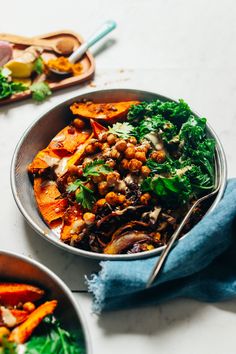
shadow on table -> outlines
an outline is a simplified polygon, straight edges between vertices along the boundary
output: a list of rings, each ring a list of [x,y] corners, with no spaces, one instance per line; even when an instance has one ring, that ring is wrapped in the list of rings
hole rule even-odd
[[[136,309],[116,311],[102,314],[98,319],[98,324],[104,331],[106,335],[111,335],[123,333],[146,335],[159,334],[162,332],[174,330],[178,327],[185,327],[192,321],[194,321],[196,316],[200,316],[202,312],[204,312],[207,305],[190,299],[182,299],[180,300],[174,300],[158,306],[153,306]]]
[[[95,272],[99,271],[99,265],[98,261],[89,259],[71,254],[63,250],[62,250],[46,241],[30,228],[30,226],[24,221],[23,227],[24,227],[25,234],[30,250],[28,256],[38,261],[49,268],[59,276],[69,286],[71,290],[76,291],[86,291],[85,279],[85,275],[89,276],[91,272]]]

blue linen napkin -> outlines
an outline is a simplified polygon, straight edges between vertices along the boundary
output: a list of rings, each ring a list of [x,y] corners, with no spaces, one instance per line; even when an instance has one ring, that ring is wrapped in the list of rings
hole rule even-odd
[[[187,237],[177,244],[170,253],[158,278],[151,288],[145,289],[146,283],[153,267],[159,257],[154,257],[142,260],[126,261],[102,261],[100,264],[102,268],[98,275],[94,275],[87,281],[89,290],[93,295],[93,311],[99,313],[104,310],[113,310],[157,304],[178,297],[192,298],[203,301],[210,302],[225,300],[236,296],[236,178],[228,181],[227,187],[223,198],[216,209],[200,221],[191,231]]]

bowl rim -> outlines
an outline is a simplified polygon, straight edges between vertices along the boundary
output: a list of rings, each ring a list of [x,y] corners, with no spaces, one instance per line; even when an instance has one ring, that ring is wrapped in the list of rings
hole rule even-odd
[[[77,303],[71,291],[64,281],[51,270],[40,262],[15,252],[6,250],[0,250],[0,256],[2,255],[6,256],[10,256],[25,262],[39,269],[56,282],[63,291],[72,304],[73,307],[76,313],[76,315],[79,319],[80,321],[85,343],[86,349],[86,354],[92,354],[91,338],[89,332],[84,313],[79,303]]]
[[[48,232],[40,228],[36,222],[30,217],[22,204],[17,192],[17,180],[15,172],[20,149],[31,130],[37,123],[52,111],[61,107],[73,100],[78,100],[82,98],[86,95],[91,95],[98,93],[113,93],[125,91],[126,93],[139,94],[147,94],[157,96],[161,99],[168,101],[177,102],[176,100],[154,92],[149,91],[123,88],[113,89],[87,91],[55,104],[50,108],[39,114],[37,118],[33,121],[25,131],[18,142],[14,151],[11,163],[10,172],[10,180],[12,193],[16,203],[20,211],[29,225],[45,240],[70,253],[88,258],[100,260],[134,260],[147,258],[155,256],[161,253],[166,247],[166,245],[160,247],[152,250],[133,254],[118,254],[112,255],[83,250],[66,244],[60,241],[52,230]],[[216,142],[216,151],[220,160],[220,166],[222,171],[221,186],[219,191],[215,199],[206,213],[203,217],[212,212],[218,204],[224,193],[227,181],[227,166],[226,159],[223,147],[217,135],[211,126],[207,121],[207,128],[213,138]],[[189,232],[188,232],[176,242],[181,242],[184,238],[188,236]],[[200,117],[199,113],[191,109],[191,112],[198,117]]]

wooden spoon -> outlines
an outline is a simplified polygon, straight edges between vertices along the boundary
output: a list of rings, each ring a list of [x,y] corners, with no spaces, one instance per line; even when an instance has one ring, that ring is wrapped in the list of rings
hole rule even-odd
[[[0,40],[4,40],[16,44],[28,45],[31,46],[31,45],[40,46],[46,48],[46,49],[51,51],[51,50],[61,55],[71,54],[74,50],[75,45],[75,41],[71,38],[60,38],[53,40],[42,39],[30,38],[22,36],[13,35],[5,33],[1,33],[0,36]]]

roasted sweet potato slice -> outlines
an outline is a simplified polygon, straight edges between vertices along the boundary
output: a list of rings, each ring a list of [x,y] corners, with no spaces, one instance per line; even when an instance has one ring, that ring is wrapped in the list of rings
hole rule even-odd
[[[72,126],[67,126],[59,132],[52,140],[49,145],[48,148],[52,150],[57,154],[63,157],[63,156],[67,156],[71,154],[77,149],[79,145],[84,143],[89,137],[91,133],[91,132],[87,131],[83,131],[79,130]]]
[[[16,327],[14,326],[18,325],[26,320],[29,314],[27,311],[14,309],[8,310],[6,311],[10,311],[10,312],[15,320],[15,324],[13,326],[9,326],[5,321],[4,323],[4,317],[2,313],[2,308],[0,308],[0,326],[12,327]]]
[[[105,103],[99,103],[83,102],[75,103],[71,106],[70,107],[71,110],[74,115],[78,115],[80,117],[92,119],[99,119],[109,121],[114,121],[121,118],[126,115],[129,109],[132,105],[135,105],[141,103],[138,101],[129,101],[125,102]]]
[[[4,306],[15,306],[19,304],[20,303],[30,302],[34,302],[40,299],[41,299],[44,294],[43,290],[37,287],[31,285],[20,283],[0,283],[0,304]]]
[[[69,243],[72,237],[77,234],[80,230],[81,223],[82,219],[82,211],[79,205],[75,205],[68,208],[64,216],[63,225],[61,231],[61,235],[60,237],[63,242],[68,243]]]
[[[25,343],[39,324],[40,324],[44,317],[48,315],[53,313],[57,305],[57,301],[55,300],[51,300],[53,301],[48,301],[44,303],[31,313],[26,320],[12,331],[8,339],[10,341],[17,342],[15,343],[21,344]]]
[[[59,156],[53,151],[48,148],[44,148],[46,149],[41,150],[35,157],[31,164],[29,164],[28,168],[28,172],[34,174],[41,174],[46,169],[49,167],[51,167],[59,163],[60,159],[60,156]]]
[[[61,194],[58,189],[56,183],[52,181],[43,180],[40,176],[34,179],[34,192],[38,207],[45,221],[50,224],[54,221],[59,219],[63,216],[67,206],[67,198],[60,198]]]

